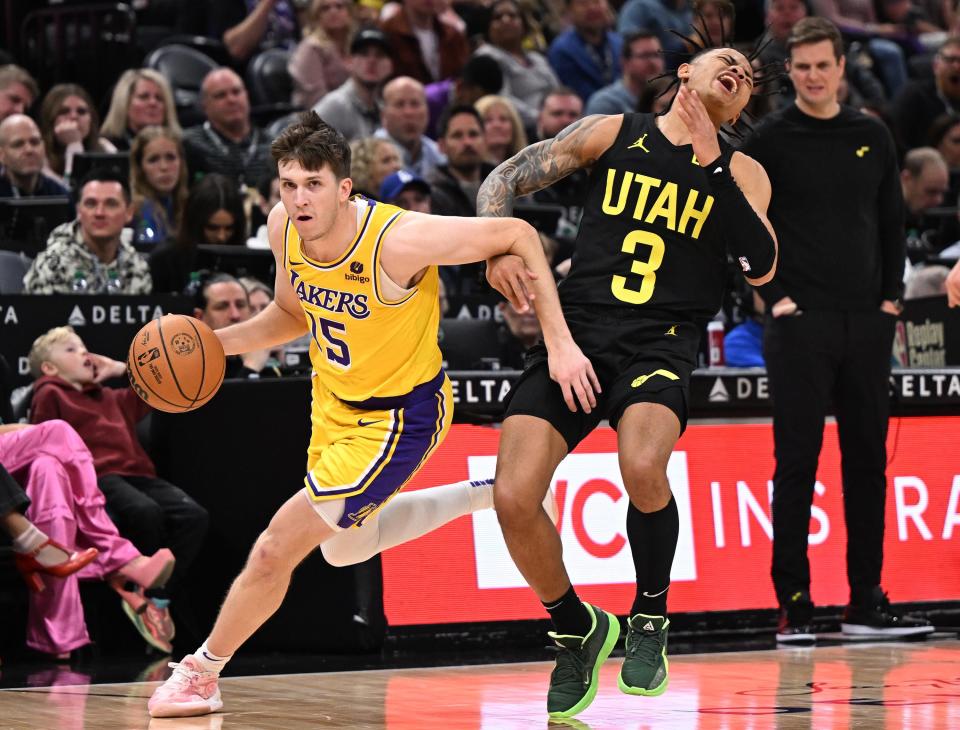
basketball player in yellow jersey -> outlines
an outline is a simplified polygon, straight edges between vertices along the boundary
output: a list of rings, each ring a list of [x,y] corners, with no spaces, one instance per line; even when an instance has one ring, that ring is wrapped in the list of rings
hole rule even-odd
[[[535,229],[519,219],[441,217],[411,212],[351,195],[350,150],[343,137],[311,111],[278,138],[271,149],[279,170],[281,201],[268,218],[270,244],[277,262],[276,300],[253,319],[217,331],[227,355],[275,347],[309,332],[312,337],[313,390],[312,433],[304,486],[281,507],[255,543],[245,567],[231,587],[210,636],[196,652],[184,658],[147,704],[152,717],[201,715],[222,708],[217,679],[228,658],[280,607],[295,566],[320,545],[331,562],[353,562],[443,524],[410,503],[420,492],[392,499],[442,441],[452,418],[452,398],[438,346],[438,265],[471,263],[508,253],[518,255],[538,277],[532,284],[552,374],[572,410],[592,411],[599,389],[593,369],[572,338],[561,313],[558,296]],[[386,524],[392,508],[398,515]]]

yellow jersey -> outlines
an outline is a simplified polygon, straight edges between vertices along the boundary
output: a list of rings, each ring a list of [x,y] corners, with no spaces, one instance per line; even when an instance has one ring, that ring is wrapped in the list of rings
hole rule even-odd
[[[438,343],[439,311],[439,274],[436,266],[430,266],[419,282],[411,289],[403,289],[388,278],[380,265],[382,246],[391,228],[405,211],[397,207],[356,196],[351,199],[357,209],[358,222],[356,237],[336,260],[327,262],[316,261],[305,254],[301,240],[292,221],[288,217],[284,228],[283,265],[304,312],[312,339],[310,353],[313,369],[323,385],[339,399],[351,402],[361,402],[374,397],[402,396],[438,375],[443,360]]]

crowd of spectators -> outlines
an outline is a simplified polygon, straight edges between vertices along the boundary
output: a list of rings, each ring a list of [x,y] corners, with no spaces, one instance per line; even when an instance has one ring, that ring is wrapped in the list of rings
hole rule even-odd
[[[478,189],[492,169],[532,142],[552,138],[584,115],[661,111],[672,101],[656,78],[677,66],[692,49],[674,30],[751,49],[766,42],[754,63],[783,65],[788,57],[785,42],[794,24],[812,13],[829,18],[842,30],[847,48],[843,101],[886,122],[898,148],[908,220],[905,233],[914,293],[942,295],[960,236],[960,19],[948,4],[905,0],[752,0],[734,5],[726,0],[564,0],[506,0],[454,4],[429,0],[211,0],[207,2],[154,4],[150,23],[206,39],[206,47],[222,53],[198,82],[196,103],[185,102],[176,80],[159,68],[130,68],[120,74],[107,98],[97,99],[71,78],[42,89],[13,49],[3,49],[13,62],[0,67],[0,198],[70,197],[76,216],[52,229],[44,247],[23,252],[31,258],[21,292],[35,295],[176,293],[192,297],[195,316],[216,328],[247,319],[271,301],[271,282],[234,278],[246,272],[229,267],[208,272],[209,247],[265,248],[264,222],[279,194],[269,146],[276,131],[298,111],[312,109],[344,134],[351,146],[353,190],[373,199],[440,215],[474,216]],[[538,339],[536,317],[517,313],[493,296],[477,265],[442,269],[442,305],[449,314],[473,313],[482,301],[504,332],[503,364],[519,368],[523,350]],[[541,236],[560,280],[568,267],[589,179],[582,170],[518,202],[542,222]],[[284,51],[291,96],[267,111],[251,102],[251,81],[262,53]],[[231,358],[231,377],[270,377],[281,373],[282,351]],[[148,471],[107,479],[107,506],[118,510],[156,476]],[[787,104],[793,93],[784,77],[779,95],[754,99],[754,119]],[[156,552],[164,540],[178,553],[176,535],[139,536],[128,529],[139,551]],[[762,302],[743,321],[748,351],[758,342]],[[105,155],[101,165],[77,174],[78,159]],[[160,617],[151,631],[169,643],[168,617]],[[94,456],[99,446],[96,435],[80,432]],[[178,565],[185,570],[193,554],[181,546]],[[24,251],[17,240],[2,240],[0,247]],[[166,607],[161,593],[151,607]],[[126,530],[131,519],[115,515]]]

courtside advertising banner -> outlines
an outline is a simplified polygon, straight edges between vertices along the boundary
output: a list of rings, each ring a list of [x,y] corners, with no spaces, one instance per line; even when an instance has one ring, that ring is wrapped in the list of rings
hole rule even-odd
[[[671,613],[770,608],[777,605],[769,576],[772,538],[770,502],[774,464],[770,424],[691,425],[678,443],[668,465],[668,477],[679,509],[680,531],[669,598]],[[893,418],[889,431],[883,585],[895,602],[960,600],[960,417]],[[512,562],[493,510],[486,510],[457,520],[416,540],[383,553],[385,610],[391,625],[433,624],[547,618],[543,608]],[[600,427],[560,464],[551,484],[560,506],[559,527],[567,570],[581,597],[616,613],[627,614],[635,593],[634,570],[625,530],[627,499],[619,472],[615,431]],[[835,423],[826,425],[810,523],[809,544],[813,600],[820,605],[841,605],[848,601],[840,460]],[[444,443],[407,489],[494,476],[498,429],[455,424]]]

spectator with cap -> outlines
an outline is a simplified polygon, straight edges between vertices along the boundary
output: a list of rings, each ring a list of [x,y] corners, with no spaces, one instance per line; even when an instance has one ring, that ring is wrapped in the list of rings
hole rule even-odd
[[[206,120],[203,124],[186,129],[183,139],[188,169],[194,177],[215,172],[235,179],[240,183],[253,185],[276,166],[270,155],[271,141],[265,133],[251,123],[249,97],[243,81],[232,69],[218,68],[208,73],[201,85],[201,104]]]
[[[35,80],[25,69],[13,64],[0,65],[0,122],[12,114],[25,114],[39,95],[39,88]]]
[[[45,162],[44,145],[40,130],[32,119],[23,114],[18,113],[6,117],[0,124],[0,164],[2,168],[0,179],[0,198],[12,198],[42,196],[65,196],[69,193],[62,185],[42,172]]]
[[[381,185],[378,198],[383,202],[395,205],[409,211],[432,214],[432,193],[431,186],[425,180],[406,170],[401,170],[387,176]]]
[[[561,81],[575,90],[585,103],[599,89],[615,81],[621,73],[620,62],[622,43],[621,36],[610,29],[612,16],[606,0],[566,0],[566,6],[572,27],[557,36],[550,45],[548,56],[551,65]]]
[[[390,140],[400,148],[403,156],[403,166],[426,179],[436,167],[446,161],[435,142],[425,135],[428,121],[428,112],[424,87],[419,81],[409,77],[402,76],[387,82],[383,92],[383,105],[381,111],[381,128],[375,132],[374,137]]]
[[[130,189],[125,177],[111,170],[94,169],[78,185],[77,219],[59,226],[52,231],[46,247],[33,262],[24,279],[24,294],[108,293],[113,294],[149,294],[153,289],[148,265],[131,244],[123,241],[121,235],[123,228],[132,220],[133,210]]]
[[[458,75],[470,54],[469,44],[463,31],[440,15],[444,5],[433,0],[403,0],[401,11],[381,23],[381,28],[387,36],[394,53],[395,72],[399,75],[412,77],[424,85]]]
[[[338,130],[349,142],[373,135],[380,125],[379,99],[383,84],[393,71],[390,47],[385,35],[378,29],[366,28],[355,35],[350,46],[350,76],[340,87],[328,93],[314,105],[314,110],[327,123]]]
[[[513,101],[526,126],[533,128],[541,102],[548,91],[559,85],[557,77],[545,56],[538,52],[525,48],[525,41],[531,31],[530,19],[517,0],[497,0],[491,5],[489,21],[485,35],[485,42],[476,49],[475,56],[488,56],[498,62],[503,76],[503,87],[501,91],[494,90],[487,93],[500,93]]]
[[[469,59],[458,76],[428,85],[425,89],[429,114],[427,136],[437,140],[438,123],[445,110],[454,105],[474,105],[481,97],[498,93],[503,84],[503,76],[499,66],[494,59],[484,56],[474,56]]]
[[[351,42],[355,29],[351,0],[316,0],[311,6],[308,14],[309,24],[303,38],[293,51],[288,64],[288,70],[294,82],[292,101],[299,109],[313,106],[326,94],[342,85],[349,76]]]
[[[651,31],[635,31],[624,37],[621,60],[622,74],[620,78],[611,84],[600,89],[589,99],[585,114],[618,114],[634,112],[637,108],[641,94],[650,80],[664,72],[664,63],[660,41]]]

